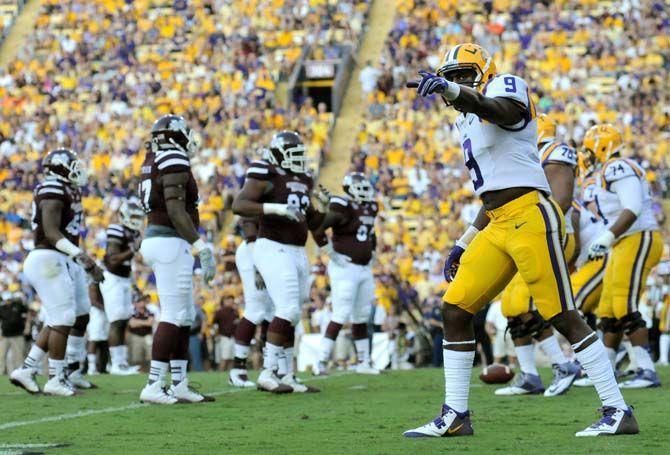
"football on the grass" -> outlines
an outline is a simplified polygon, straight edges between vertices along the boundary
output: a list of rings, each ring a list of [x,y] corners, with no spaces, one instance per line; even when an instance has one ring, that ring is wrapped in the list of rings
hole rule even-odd
[[[489,384],[503,384],[508,382],[514,377],[514,373],[508,366],[499,364],[492,364],[492,365],[485,367],[482,371],[479,377],[482,382]]]

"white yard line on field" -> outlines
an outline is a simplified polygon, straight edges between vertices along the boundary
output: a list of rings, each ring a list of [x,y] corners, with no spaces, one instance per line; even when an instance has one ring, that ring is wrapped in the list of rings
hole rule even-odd
[[[25,426],[40,424],[49,422],[66,420],[100,414],[115,413],[119,413],[129,411],[151,405],[136,402],[124,406],[89,410],[66,414],[43,417],[39,419],[9,422],[0,425],[0,430],[5,430]],[[241,392],[256,389],[244,389],[230,388],[212,392],[206,394],[212,396],[217,396]],[[340,373],[329,376],[324,376],[309,378],[309,382],[322,380],[334,377],[340,376],[344,373]]]

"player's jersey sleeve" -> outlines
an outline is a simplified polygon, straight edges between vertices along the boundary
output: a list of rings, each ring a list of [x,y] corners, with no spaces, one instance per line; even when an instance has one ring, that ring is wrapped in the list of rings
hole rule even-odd
[[[528,108],[530,108],[532,104],[530,98],[528,85],[526,83],[522,78],[509,74],[502,74],[497,76],[489,82],[487,84],[483,92],[484,95],[491,98],[500,97],[509,98],[519,102]]]
[[[124,242],[125,238],[125,234],[123,226],[116,224],[111,224],[106,231],[106,238],[108,242],[115,242],[120,243]]]
[[[39,184],[35,191],[35,196],[37,201],[48,200],[60,200],[67,203],[67,195],[64,183],[56,180],[48,180]]]
[[[329,204],[329,210],[331,211],[338,212],[343,214],[348,215],[349,207],[348,200],[342,197],[338,196],[331,196]]]
[[[551,162],[556,163],[566,164],[575,169],[577,165],[577,155],[574,149],[562,143],[555,142],[545,145],[540,151],[542,164],[543,166]]]
[[[602,172],[604,184],[607,189],[613,183],[628,177],[636,177],[640,179],[644,177],[643,171],[635,164],[625,159],[615,159],[606,163]]]
[[[272,179],[274,175],[274,168],[268,161],[264,160],[255,160],[250,163],[249,167],[246,172],[246,178],[250,178],[258,180],[264,180],[264,181]]]
[[[162,150],[157,152],[155,158],[156,169],[157,169],[159,175],[164,174],[183,172],[190,172],[190,164],[188,156],[185,152],[175,149],[170,149],[168,150]]]

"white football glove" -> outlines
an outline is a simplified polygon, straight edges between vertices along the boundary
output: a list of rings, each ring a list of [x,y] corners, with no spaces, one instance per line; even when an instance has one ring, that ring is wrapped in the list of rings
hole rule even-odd
[[[287,204],[267,203],[263,204],[263,213],[265,214],[275,215],[285,217],[294,222],[300,223],[305,221],[305,216],[299,208],[295,206]]]
[[[208,285],[213,279],[216,273],[216,265],[211,248],[205,247],[198,252],[202,272],[203,282]]]
[[[589,252],[588,256],[590,260],[598,259],[599,258],[605,256],[610,249],[615,240],[614,234],[607,228],[603,233],[598,236],[589,246]]]

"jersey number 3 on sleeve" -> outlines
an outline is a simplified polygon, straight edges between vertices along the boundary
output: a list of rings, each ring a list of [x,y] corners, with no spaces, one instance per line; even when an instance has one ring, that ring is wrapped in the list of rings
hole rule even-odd
[[[473,155],[472,150],[472,146],[471,139],[469,138],[463,142],[462,146],[465,156],[465,164],[469,171],[475,190],[479,189],[483,184],[483,178],[479,167]]]

